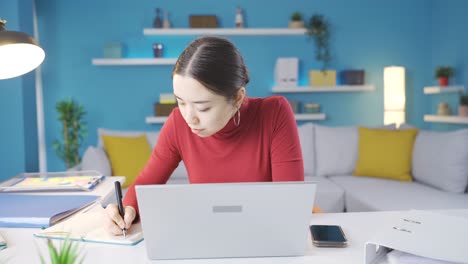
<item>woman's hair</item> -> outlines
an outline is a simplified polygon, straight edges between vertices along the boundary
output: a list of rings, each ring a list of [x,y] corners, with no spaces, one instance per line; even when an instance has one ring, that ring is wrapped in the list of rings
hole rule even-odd
[[[193,78],[210,90],[216,94],[224,96],[229,100],[234,99],[239,89],[245,86],[249,81],[249,75],[242,56],[233,43],[226,39],[217,37],[206,36],[198,38],[189,44],[179,57],[175,65],[172,76],[176,74]]]

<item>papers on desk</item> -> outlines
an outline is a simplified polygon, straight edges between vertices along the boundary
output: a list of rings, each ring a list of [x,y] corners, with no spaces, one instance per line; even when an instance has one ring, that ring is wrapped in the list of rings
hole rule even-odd
[[[428,264],[455,264],[457,263],[438,260],[432,259],[404,252],[397,250],[392,250],[391,252],[387,253],[386,259],[386,263],[391,264],[417,264],[421,263]]]
[[[49,191],[90,191],[105,178],[98,171],[80,171],[78,172],[50,172],[45,175],[38,173],[22,173],[6,181],[0,183],[0,192],[26,192]]]
[[[392,260],[398,260],[400,264],[409,263],[468,263],[468,252],[467,248],[468,242],[468,219],[460,217],[425,211],[412,210],[407,212],[402,212],[397,219],[390,221],[382,226],[381,232],[375,235],[375,237],[365,244],[365,264],[378,263],[393,264]],[[411,262],[416,258],[422,258],[422,262]],[[444,262],[429,262],[429,260],[436,261],[446,261]],[[398,250],[404,253],[405,254],[398,254]],[[393,249],[396,253],[389,252]]]
[[[20,194],[10,194],[0,193],[0,227],[48,227],[93,203],[100,198],[99,196],[85,195],[42,195]]]
[[[81,212],[54,226],[41,231],[35,234],[36,237],[58,239],[66,239],[89,242],[124,245],[135,245],[144,239],[141,226],[141,223],[134,224],[127,232],[126,239],[122,236],[116,236],[108,232],[105,228],[104,220],[106,216],[104,209],[99,205],[97,204],[88,210]]]

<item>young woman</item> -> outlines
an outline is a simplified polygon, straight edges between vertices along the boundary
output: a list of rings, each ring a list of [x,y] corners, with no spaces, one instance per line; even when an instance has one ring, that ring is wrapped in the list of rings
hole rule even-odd
[[[148,162],[135,181],[129,188],[124,198],[125,216],[121,219],[116,205],[109,205],[106,209],[109,217],[107,225],[110,232],[121,235],[124,227],[129,229],[138,212],[135,185],[152,184],[164,184],[182,159],[185,164],[191,183],[265,182],[270,181],[304,181],[303,163],[296,122],[290,106],[285,98],[277,96],[265,98],[247,98],[245,86],[249,81],[249,75],[241,55],[235,46],[228,40],[216,37],[202,37],[193,41],[180,55],[173,71],[173,91],[179,106],[171,113],[161,130],[157,143]]]

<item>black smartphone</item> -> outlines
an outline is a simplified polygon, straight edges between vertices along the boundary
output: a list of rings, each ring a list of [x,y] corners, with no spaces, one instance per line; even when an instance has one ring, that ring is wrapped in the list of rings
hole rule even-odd
[[[311,225],[310,228],[312,240],[313,245],[320,247],[347,247],[347,240],[345,235],[341,227],[337,225]]]

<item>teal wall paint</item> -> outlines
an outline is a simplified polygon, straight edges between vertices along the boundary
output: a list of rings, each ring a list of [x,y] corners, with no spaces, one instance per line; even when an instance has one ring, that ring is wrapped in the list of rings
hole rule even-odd
[[[286,27],[291,13],[298,10],[308,19],[313,13],[322,13],[332,22],[332,49],[334,56],[331,67],[337,70],[348,68],[361,68],[366,70],[366,83],[375,85],[377,90],[373,92],[287,95],[288,98],[320,103],[328,119],[318,123],[326,125],[380,125],[383,118],[383,67],[391,65],[401,65],[406,67],[407,77],[407,121],[421,128],[438,129],[421,119],[433,106],[432,98],[423,94],[423,88],[432,79],[433,69],[437,57],[433,43],[438,31],[431,28],[435,23],[435,14],[446,2],[441,0],[398,0],[386,2],[369,0],[344,0],[296,1],[291,2],[259,0],[216,1],[208,0],[191,1],[185,0],[137,1],[86,0],[78,1],[37,0],[40,40],[47,54],[46,59],[42,67],[46,126],[46,139],[49,170],[64,170],[64,165],[51,148],[53,140],[60,137],[60,125],[56,119],[55,103],[63,98],[73,97],[86,107],[89,132],[82,150],[87,146],[97,144],[97,127],[130,130],[157,130],[161,126],[145,124],[144,119],[153,113],[153,103],[157,101],[160,93],[171,92],[172,82],[170,77],[172,66],[99,67],[91,65],[91,58],[102,57],[103,46],[108,42],[119,41],[126,45],[126,57],[152,57],[151,44],[158,41],[165,44],[165,57],[176,57],[195,36],[180,36],[158,37],[143,35],[143,28],[151,27],[156,6],[169,11],[173,27],[188,27],[188,14],[217,14],[222,27],[233,27],[235,8],[240,5],[245,11],[245,19],[248,27]],[[314,60],[314,48],[312,40],[302,36],[249,37],[228,36],[243,53],[252,78],[247,88],[249,96],[268,96],[274,84],[273,71],[276,57],[295,56],[301,59],[300,84],[304,85],[308,83],[307,72],[311,69],[319,69],[322,65]],[[468,2],[460,0],[443,8],[448,13],[450,9],[467,10]],[[461,24],[454,34],[446,36],[453,43],[463,33]],[[461,61],[466,63],[466,48],[453,54],[454,58],[464,54]],[[1,109],[15,109],[1,105]],[[453,20],[457,24],[463,17]],[[10,135],[1,138],[15,138]],[[12,132],[22,128],[18,126]],[[443,23],[451,24],[451,20]]]
[[[431,70],[429,78],[429,84],[433,85],[437,85],[437,80],[433,77],[435,68],[440,65],[449,65],[454,67],[456,72],[454,78],[450,80],[451,84],[458,85],[465,85],[465,91],[468,92],[468,33],[465,26],[468,25],[468,17],[466,13],[468,10],[468,2],[464,0],[452,0],[450,1],[434,1],[431,14],[432,18],[431,22]],[[455,115],[458,114],[459,94],[444,94],[442,95],[435,95],[429,96],[430,106],[427,110],[429,114],[436,114],[439,102],[448,102]],[[468,125],[444,124],[432,123],[431,129],[436,130],[451,130],[459,128],[466,128]]]
[[[0,120],[2,127],[0,137],[0,180],[11,177],[25,170],[25,151],[24,142],[23,105],[23,81],[21,77],[3,80],[0,80]],[[7,30],[12,30],[16,31],[20,30],[20,18],[19,1],[13,0],[8,1],[0,1],[0,16],[7,21]]]

